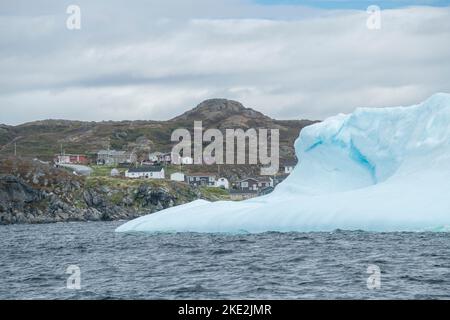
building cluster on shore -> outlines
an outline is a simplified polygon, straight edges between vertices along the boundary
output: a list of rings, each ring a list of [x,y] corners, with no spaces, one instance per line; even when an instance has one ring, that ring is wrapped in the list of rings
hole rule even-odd
[[[194,159],[191,157],[180,157],[174,161],[172,153],[153,152],[148,155],[145,160],[139,161],[136,153],[132,152],[112,150],[101,150],[97,152],[95,161],[90,161],[86,155],[80,154],[64,154],[55,156],[55,165],[71,165],[86,166],[93,162],[98,166],[105,166],[112,167],[110,174],[113,177],[123,177],[129,179],[169,179],[173,181],[182,182],[197,187],[218,187],[229,191],[232,199],[245,199],[267,194],[271,192],[277,184],[284,180],[292,171],[295,165],[294,163],[286,163],[281,167],[281,171],[276,176],[255,176],[235,181],[229,181],[226,177],[221,177],[213,173],[203,172],[183,172],[182,167],[187,166],[194,165]],[[180,169],[181,170],[173,172],[166,178],[166,171],[169,165],[175,162]],[[117,168],[123,168],[122,172]]]

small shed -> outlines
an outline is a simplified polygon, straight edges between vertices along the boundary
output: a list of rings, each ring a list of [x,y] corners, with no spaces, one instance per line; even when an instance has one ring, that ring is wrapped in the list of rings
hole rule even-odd
[[[180,172],[175,172],[170,175],[170,180],[175,181],[183,182],[185,181],[185,177],[184,173]]]
[[[223,177],[219,178],[216,182],[216,187],[220,187],[225,189],[229,189],[229,183],[228,179],[227,179]]]
[[[120,173],[118,169],[114,168],[113,168],[110,173],[111,178],[112,177],[116,177],[120,176]]]

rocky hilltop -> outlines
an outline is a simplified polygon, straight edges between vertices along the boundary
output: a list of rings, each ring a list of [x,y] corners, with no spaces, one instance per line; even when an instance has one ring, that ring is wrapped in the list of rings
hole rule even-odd
[[[201,103],[196,107],[169,121],[186,121],[203,120],[205,124],[213,126],[217,124],[216,128],[230,128],[223,124],[227,123],[233,125],[230,127],[237,126],[244,128],[248,127],[248,122],[252,120],[259,126],[273,122],[273,120],[261,113],[250,108],[245,108],[240,102],[224,99],[209,99]]]

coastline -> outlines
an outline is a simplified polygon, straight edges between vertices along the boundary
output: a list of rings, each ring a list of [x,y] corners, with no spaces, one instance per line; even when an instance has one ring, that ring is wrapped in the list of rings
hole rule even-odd
[[[128,220],[199,199],[205,199],[210,201],[221,200],[224,196],[217,192],[213,192],[206,188],[196,188],[184,183],[166,180],[159,181],[138,179],[130,180],[108,177],[94,177],[88,178],[75,175],[63,169],[53,167],[39,162],[19,159],[5,160],[0,161],[1,166],[4,170],[0,170],[0,225],[13,224],[34,224],[75,221],[101,221]]]

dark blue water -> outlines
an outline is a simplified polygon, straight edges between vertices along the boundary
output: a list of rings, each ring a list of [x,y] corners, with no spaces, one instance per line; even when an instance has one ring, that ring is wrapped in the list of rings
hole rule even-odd
[[[250,235],[176,234],[144,235],[117,234],[113,231],[121,222],[99,222],[95,223],[66,223],[42,225],[22,225],[0,226],[0,299],[112,299],[121,298],[144,299],[217,299],[283,299],[314,298],[333,299],[337,298],[376,299],[393,298],[450,299],[450,233],[376,233],[339,231],[331,233],[269,233]],[[76,265],[80,268],[81,290],[67,289],[66,282],[69,275],[65,273],[68,265]],[[367,288],[367,265],[377,265],[381,271],[381,288],[372,290]]]

